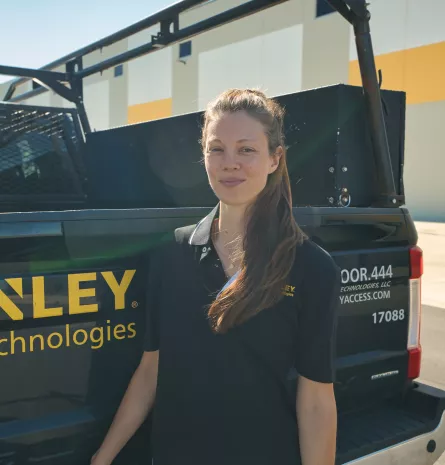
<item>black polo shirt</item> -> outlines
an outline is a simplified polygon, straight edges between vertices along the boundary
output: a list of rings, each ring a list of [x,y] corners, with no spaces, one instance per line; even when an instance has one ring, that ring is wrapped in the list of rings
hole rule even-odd
[[[308,240],[298,247],[295,262],[281,301],[273,308],[264,310],[243,324],[222,335],[213,333],[206,317],[206,309],[226,282],[227,278],[213,246],[210,233],[212,222],[219,212],[218,206],[198,224],[176,230],[174,240],[158,249],[152,259],[149,281],[145,351],[159,350],[158,384],[153,416],[152,445],[155,465],[295,465],[300,462],[295,404],[297,374],[322,383],[331,383],[334,379],[334,358],[337,305],[340,279],[339,270],[330,255]]]

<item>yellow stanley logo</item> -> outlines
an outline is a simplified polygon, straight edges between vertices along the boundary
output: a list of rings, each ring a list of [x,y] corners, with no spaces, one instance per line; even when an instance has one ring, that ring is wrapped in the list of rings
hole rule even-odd
[[[99,273],[94,272],[71,274],[67,275],[68,285],[68,305],[66,310],[63,306],[53,307],[47,307],[45,296],[45,276],[36,276],[32,277],[32,300],[33,318],[44,318],[61,316],[66,313],[72,315],[98,312],[98,303],[88,304],[83,303],[81,299],[96,296],[96,289],[93,284],[97,279],[99,274],[102,276],[114,296],[114,310],[121,310],[125,308],[125,296],[131,282],[137,270],[125,270],[122,278],[119,283],[112,271],[106,271]],[[15,301],[20,299],[13,300],[0,289],[0,309],[8,315],[11,320],[23,320],[24,316],[23,312]],[[21,299],[24,299],[23,284],[23,278],[10,278],[4,280]],[[88,287],[86,283],[91,283]]]
[[[287,285],[285,285],[282,290],[282,294],[285,296],[293,297],[294,295],[295,290],[295,286]]]

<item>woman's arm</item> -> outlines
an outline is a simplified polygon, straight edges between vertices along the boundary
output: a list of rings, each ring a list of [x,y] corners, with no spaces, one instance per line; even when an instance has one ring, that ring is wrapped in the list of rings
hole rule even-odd
[[[298,384],[296,406],[297,404],[297,415],[302,465],[334,465],[336,452],[337,418],[337,412],[336,405],[332,383],[319,383],[300,376]]]
[[[91,465],[110,465],[124,446],[142,424],[153,406],[156,394],[159,351],[145,352],[138,367],[133,376],[110,428],[100,448],[91,461]]]

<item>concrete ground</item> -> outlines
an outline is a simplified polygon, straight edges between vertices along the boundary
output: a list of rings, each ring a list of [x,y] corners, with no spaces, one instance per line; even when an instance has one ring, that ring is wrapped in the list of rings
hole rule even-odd
[[[418,245],[424,250],[424,273],[422,281],[422,300],[421,341],[423,350],[422,365],[420,380],[445,390],[445,223],[435,223],[415,222],[419,237]],[[445,453],[437,462],[436,465],[445,465]]]

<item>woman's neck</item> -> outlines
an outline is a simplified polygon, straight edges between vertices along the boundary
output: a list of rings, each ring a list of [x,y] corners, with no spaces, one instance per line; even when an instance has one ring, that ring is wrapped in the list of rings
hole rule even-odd
[[[220,202],[220,210],[217,228],[218,234],[218,241],[221,241],[224,246],[235,243],[242,244],[245,232],[245,214],[246,206],[230,206]]]

